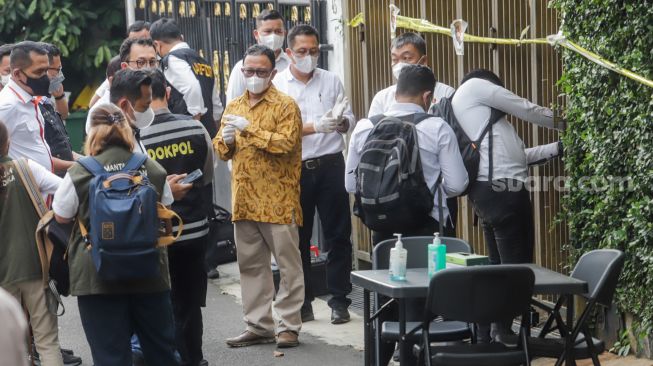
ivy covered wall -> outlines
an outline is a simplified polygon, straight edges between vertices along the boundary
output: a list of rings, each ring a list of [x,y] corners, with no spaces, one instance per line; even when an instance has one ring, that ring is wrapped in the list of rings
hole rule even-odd
[[[626,252],[627,258],[616,298],[620,310],[634,315],[639,324],[634,333],[650,334],[653,327],[653,88],[638,83],[595,64],[574,53],[564,51],[564,76],[560,82],[568,101],[566,112],[568,128],[564,136],[566,169],[569,177],[569,194],[565,196],[564,208],[570,231],[572,260],[587,251],[598,248],[617,248]],[[608,59],[649,79],[653,79],[653,2],[649,0],[553,0],[552,4],[564,15],[563,33],[570,39]]]

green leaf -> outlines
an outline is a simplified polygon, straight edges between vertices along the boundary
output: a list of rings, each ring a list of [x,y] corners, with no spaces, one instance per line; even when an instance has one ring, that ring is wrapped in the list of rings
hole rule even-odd
[[[36,10],[37,4],[38,6],[38,1],[36,0],[32,0],[32,1],[29,6],[27,12],[28,15],[33,15]]]

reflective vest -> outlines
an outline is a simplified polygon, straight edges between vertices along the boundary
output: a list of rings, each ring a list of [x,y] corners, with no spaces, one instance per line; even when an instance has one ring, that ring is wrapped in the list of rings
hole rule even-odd
[[[168,59],[170,55],[174,56],[184,61],[189,64],[193,74],[200,84],[204,105],[208,110],[202,115],[200,120],[212,138],[217,134],[217,126],[213,118],[213,101],[214,77],[213,70],[210,64],[200,56],[195,50],[188,48],[183,48],[172,51],[161,60],[161,66],[164,71],[168,68]],[[172,113],[190,115],[188,111],[187,106],[182,94],[176,89],[174,85],[170,85],[171,91],[169,102],[169,108]]]

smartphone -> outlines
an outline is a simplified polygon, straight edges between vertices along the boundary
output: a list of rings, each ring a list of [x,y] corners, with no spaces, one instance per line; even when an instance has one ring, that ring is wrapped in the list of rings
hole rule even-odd
[[[179,183],[184,184],[189,184],[194,182],[201,178],[202,178],[203,174],[201,170],[200,169],[196,169],[196,170],[190,173],[184,178],[179,181]]]

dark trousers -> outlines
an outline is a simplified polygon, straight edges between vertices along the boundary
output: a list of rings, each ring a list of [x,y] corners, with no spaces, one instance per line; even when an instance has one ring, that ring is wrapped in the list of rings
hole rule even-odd
[[[528,191],[521,182],[514,180],[496,180],[493,185],[487,182],[476,182],[472,188],[469,197],[474,207],[476,213],[481,220],[490,261],[493,264],[529,263],[533,262],[534,238],[534,228],[532,208]]]
[[[204,269],[207,240],[206,236],[201,238],[179,242],[168,248],[169,263],[171,284],[171,297],[174,313],[177,348],[180,354],[183,366],[197,366],[203,358],[202,347],[203,323],[201,309],[205,304],[207,288],[207,275]]]
[[[406,299],[406,317],[407,321],[421,321],[423,315],[425,303],[424,299]],[[439,231],[439,222],[430,217],[425,225],[414,230],[406,231],[401,233],[403,237],[420,236],[433,236],[434,233]],[[379,351],[380,365],[387,365],[391,359],[395,350],[396,342],[392,341],[379,341]],[[399,317],[399,307],[395,301],[381,313],[378,318],[380,324],[386,321],[398,321]],[[372,245],[376,245],[382,241],[394,238],[393,233],[389,232],[380,232],[372,231]],[[409,342],[405,342],[403,351],[406,356],[407,364],[411,365],[417,362],[412,351],[414,343]],[[455,237],[455,229],[449,225],[445,225],[444,230],[445,236],[451,237]],[[378,304],[379,308],[391,299],[384,296],[378,296]]]
[[[352,301],[346,297],[351,291],[351,282],[350,277],[352,260],[351,223],[349,196],[344,187],[344,173],[345,167],[344,158],[341,153],[337,153],[302,162],[301,184],[301,205],[303,213],[303,226],[299,228],[300,250],[304,274],[305,296],[305,305],[310,304],[314,299],[311,283],[311,266],[310,241],[312,234],[315,211],[317,207],[320,221],[324,230],[324,248],[328,251],[326,267],[327,277],[327,287],[332,296],[328,303],[330,307],[348,307]]]
[[[175,366],[179,365],[175,357],[174,324],[173,314],[169,291],[141,294],[105,295],[92,295],[78,296],[78,305],[83,328],[92,353],[93,361],[96,366],[120,366],[131,365],[132,361],[131,344],[130,340],[133,332],[139,337],[145,360],[148,365]]]

